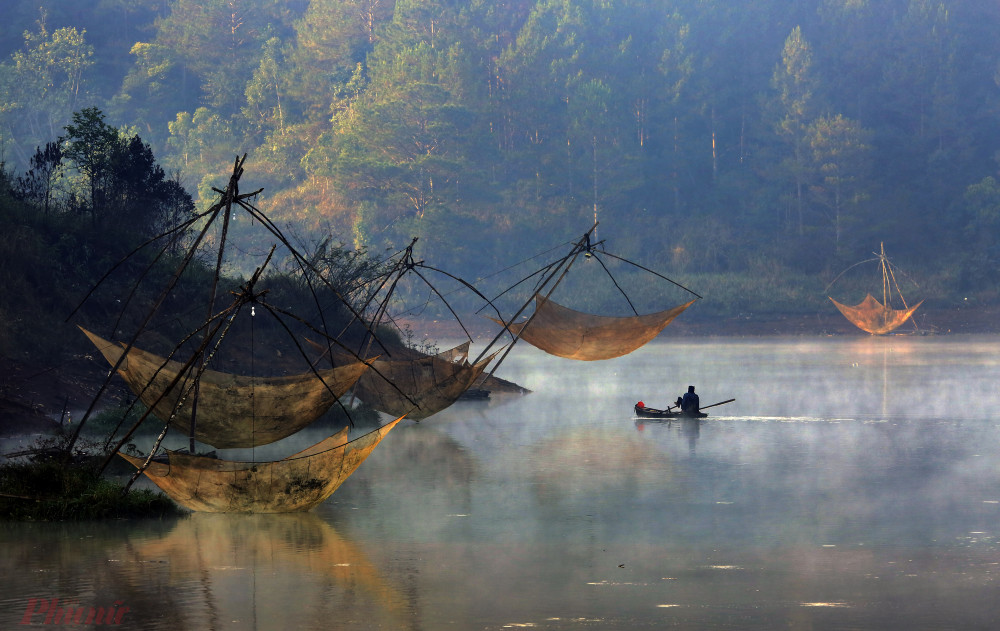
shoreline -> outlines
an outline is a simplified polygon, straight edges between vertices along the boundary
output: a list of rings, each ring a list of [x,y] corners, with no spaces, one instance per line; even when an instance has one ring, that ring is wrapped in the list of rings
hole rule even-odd
[[[33,434],[51,434],[73,422],[61,423],[58,419],[66,413],[86,409],[106,375],[104,366],[89,357],[60,367],[46,367],[0,356],[0,438],[6,439]],[[681,338],[788,337],[872,337],[855,327],[837,312],[787,315],[761,315],[749,314],[726,318],[678,318],[660,334],[659,339]],[[1000,307],[922,310],[915,315],[916,326],[908,321],[895,334],[925,336],[954,335],[994,335],[1000,333]],[[462,331],[453,321],[414,320],[405,323],[431,343],[453,338]],[[497,334],[494,322],[466,322],[469,333],[479,342],[489,341]]]
[[[742,314],[732,317],[705,317],[695,318],[682,314],[664,329],[658,338],[683,337],[766,337],[789,336],[852,336],[867,337],[872,336],[856,327],[834,309],[830,312],[806,314]],[[936,309],[920,310],[893,334],[924,335],[978,334],[1000,334],[1000,306],[976,308]],[[422,340],[431,342],[464,338],[461,328],[454,321],[434,320],[400,320],[400,325],[405,324],[423,336]],[[499,332],[495,323],[475,321],[463,323],[476,343],[490,340]]]
[[[838,313],[828,313],[756,316],[752,314],[728,318],[709,318],[693,321],[673,321],[660,336],[751,337],[790,336],[848,336],[871,337],[869,333],[860,330]],[[938,309],[919,312],[890,335],[915,335],[1000,334],[1000,306],[975,309]]]

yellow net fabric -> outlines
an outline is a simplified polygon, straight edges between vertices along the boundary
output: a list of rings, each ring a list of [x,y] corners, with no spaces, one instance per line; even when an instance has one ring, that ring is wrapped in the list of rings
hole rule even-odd
[[[897,310],[883,305],[869,293],[863,301],[855,306],[849,306],[842,304],[831,298],[830,299],[839,310],[848,320],[861,329],[872,334],[884,334],[892,331],[908,320],[922,303],[922,301],[907,309]]]
[[[249,377],[208,370],[203,371],[198,391],[197,415],[195,422],[195,439],[217,448],[238,448],[265,445],[293,434],[323,415],[343,394],[349,390],[370,365],[363,362],[356,361],[335,368],[285,377]],[[179,362],[169,360],[133,347],[120,365],[117,372],[160,420],[169,420],[177,401],[188,389],[190,371],[171,389],[170,385],[185,366]],[[124,348],[81,328],[111,365],[115,364],[124,352]],[[193,394],[192,390],[169,424],[188,435],[190,431]]]
[[[509,324],[508,328],[515,334],[520,333],[520,338],[548,353],[570,359],[589,361],[609,359],[625,355],[639,348],[653,339],[682,312],[692,304],[694,300],[665,311],[645,315],[626,317],[600,316],[574,311],[536,293],[535,298],[535,313],[528,323]]]
[[[376,409],[391,415],[407,414],[412,419],[423,419],[446,408],[456,401],[479,378],[494,354],[473,365],[466,361],[469,343],[460,346],[435,355],[409,360],[377,360],[373,362],[373,370],[362,375],[354,386],[354,392],[360,399]]]
[[[401,417],[348,443],[347,428],[307,449],[281,460],[269,462],[240,462],[168,451],[168,463],[153,461],[143,473],[176,502],[193,511],[227,513],[278,513],[307,511],[327,499],[364,461],[381,441],[400,421]],[[121,456],[139,469],[144,460],[119,452]]]

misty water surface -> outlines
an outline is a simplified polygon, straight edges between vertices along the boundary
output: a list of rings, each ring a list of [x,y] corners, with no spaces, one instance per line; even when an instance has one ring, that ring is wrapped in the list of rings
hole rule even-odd
[[[999,339],[991,337],[857,337],[845,338],[663,340],[618,360],[588,363],[561,361],[520,344],[498,372],[535,392],[460,403],[424,422],[401,424],[332,499],[305,515],[197,515],[159,522],[129,521],[95,524],[3,524],[0,628],[16,628],[32,599],[58,599],[61,606],[128,606],[120,628],[151,629],[794,629],[988,629],[1000,622],[995,596],[1000,569],[997,520],[1000,515]],[[736,397],[702,422],[637,422],[631,410],[637,400],[662,408],[693,383],[704,405]],[[323,437],[311,430],[252,456],[286,455]]]

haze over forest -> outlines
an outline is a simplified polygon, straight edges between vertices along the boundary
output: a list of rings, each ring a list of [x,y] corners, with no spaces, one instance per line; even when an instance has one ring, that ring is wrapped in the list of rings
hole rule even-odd
[[[243,188],[265,188],[259,206],[305,241],[332,238],[374,253],[398,249],[419,236],[419,256],[472,281],[585,232],[597,217],[609,249],[718,299],[716,309],[763,309],[772,299],[786,306],[823,304],[826,286],[851,264],[870,257],[882,241],[893,260],[920,284],[913,295],[943,307],[964,300],[996,302],[1000,269],[1000,3],[971,0],[512,0],[74,0],[6,0],[0,32],[0,156],[12,178],[41,167],[40,150],[66,134],[77,112],[102,113],[106,124],[147,144],[169,180],[179,182],[202,209],[216,199],[211,187],[224,185],[236,155],[249,154]],[[86,171],[70,161],[37,193],[54,212],[88,212]],[[845,302],[863,298],[850,286]]]

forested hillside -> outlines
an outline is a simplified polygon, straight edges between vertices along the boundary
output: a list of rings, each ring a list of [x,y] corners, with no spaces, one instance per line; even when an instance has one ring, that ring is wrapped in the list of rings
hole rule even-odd
[[[597,217],[610,249],[693,286],[727,310],[822,304],[828,282],[884,244],[891,257],[921,284],[916,293],[940,304],[961,300],[994,301],[1000,272],[1000,3],[965,0],[560,0],[221,0],[7,0],[0,30],[0,156],[13,176],[32,170],[32,157],[65,133],[75,113],[96,107],[112,125],[146,141],[170,174],[204,206],[238,154],[249,153],[246,183],[265,190],[260,206],[306,241],[327,235],[373,252],[401,247],[420,236],[420,255],[473,280],[586,231]],[[77,179],[52,173],[50,190],[59,196]]]

